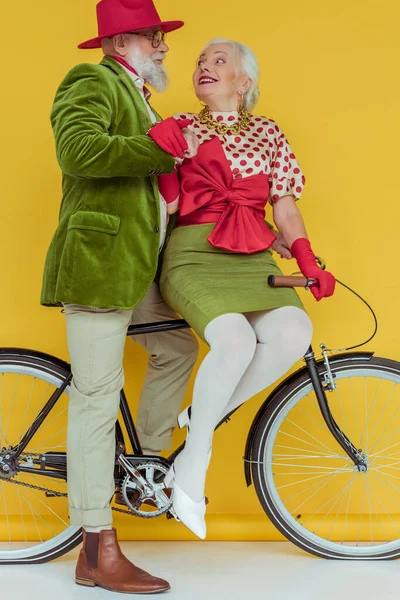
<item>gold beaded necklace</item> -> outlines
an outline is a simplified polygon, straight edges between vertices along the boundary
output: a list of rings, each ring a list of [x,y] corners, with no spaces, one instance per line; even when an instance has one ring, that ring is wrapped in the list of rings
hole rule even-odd
[[[206,125],[208,129],[214,129],[219,134],[224,135],[228,133],[231,133],[235,135],[239,134],[243,130],[249,128],[249,124],[251,120],[251,114],[246,110],[244,108],[240,109],[238,121],[232,125],[228,126],[228,125],[222,122],[212,119],[209,107],[205,106],[203,110],[199,114],[199,120],[202,125]]]

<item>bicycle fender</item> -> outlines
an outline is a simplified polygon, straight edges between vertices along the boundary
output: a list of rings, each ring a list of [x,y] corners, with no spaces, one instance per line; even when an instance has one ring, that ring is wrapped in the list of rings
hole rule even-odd
[[[72,371],[71,370],[71,366],[68,362],[61,359],[55,356],[49,355],[49,354],[24,348],[0,348],[0,361],[3,355],[8,355],[18,357],[22,353],[26,354],[26,355],[37,359],[45,362],[54,364],[64,369],[68,372]]]

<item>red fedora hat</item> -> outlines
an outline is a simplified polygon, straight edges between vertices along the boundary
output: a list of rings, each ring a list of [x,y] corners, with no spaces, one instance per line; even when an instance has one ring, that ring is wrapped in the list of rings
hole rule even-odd
[[[101,39],[111,37],[117,34],[149,28],[157,28],[167,33],[183,26],[185,24],[181,21],[169,21],[165,22],[161,21],[155,6],[152,0],[101,0],[96,6],[98,26],[98,36],[80,44],[77,48],[86,49],[101,48]]]

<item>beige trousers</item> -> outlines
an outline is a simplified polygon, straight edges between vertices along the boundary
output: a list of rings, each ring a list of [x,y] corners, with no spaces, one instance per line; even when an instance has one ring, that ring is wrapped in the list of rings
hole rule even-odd
[[[130,324],[147,323],[178,318],[176,314],[162,299],[157,286],[154,282],[141,304],[132,311],[65,305],[68,343],[73,375],[69,404],[67,445],[70,516],[71,524],[92,527],[109,526],[112,522],[110,503],[114,490],[115,428],[119,408],[120,392],[124,383],[123,358],[127,329]],[[157,451],[170,448],[172,435],[191,372],[197,357],[197,341],[189,329],[135,336],[134,340],[143,345],[150,355],[144,387],[142,391],[136,423],[140,440],[144,449]]]

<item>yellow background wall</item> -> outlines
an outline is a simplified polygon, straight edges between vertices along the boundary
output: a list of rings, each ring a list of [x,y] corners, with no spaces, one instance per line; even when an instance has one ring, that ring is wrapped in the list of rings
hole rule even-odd
[[[396,0],[287,0],[283,2],[230,0],[207,4],[184,0],[157,0],[162,18],[186,20],[187,26],[167,38],[171,49],[167,65],[172,83],[167,94],[154,96],[154,105],[165,117],[178,111],[198,111],[199,105],[192,90],[191,77],[197,54],[211,37],[222,36],[240,40],[252,47],[261,62],[261,100],[255,112],[275,119],[286,133],[309,181],[300,205],[316,252],[325,257],[331,270],[369,300],[377,312],[381,331],[370,347],[379,355],[400,359],[397,295],[399,291],[398,227],[400,212],[398,197],[399,70],[400,58],[398,35],[400,9]],[[79,52],[75,45],[95,34],[95,0],[24,0],[2,6],[2,47],[3,51],[0,98],[2,139],[0,144],[1,186],[0,252],[1,278],[0,309],[0,346],[32,347],[67,359],[63,317],[58,310],[38,306],[43,264],[47,248],[55,228],[60,202],[60,174],[54,155],[53,140],[48,117],[56,87],[70,67],[80,61],[98,62],[100,51]],[[246,490],[241,462],[246,434],[263,394],[241,410],[240,416],[218,433],[208,483],[211,538],[273,538],[276,534],[263,515],[253,489]],[[348,293],[339,289],[334,298],[318,305],[304,293],[305,302],[315,325],[315,347],[322,341],[333,347],[344,347],[365,338],[372,327],[369,315]],[[124,537],[185,539],[186,529],[163,520],[152,523],[122,520]],[[126,353],[127,385],[134,411],[146,364],[145,351],[129,342]],[[295,267],[286,263],[283,268],[288,272]]]

